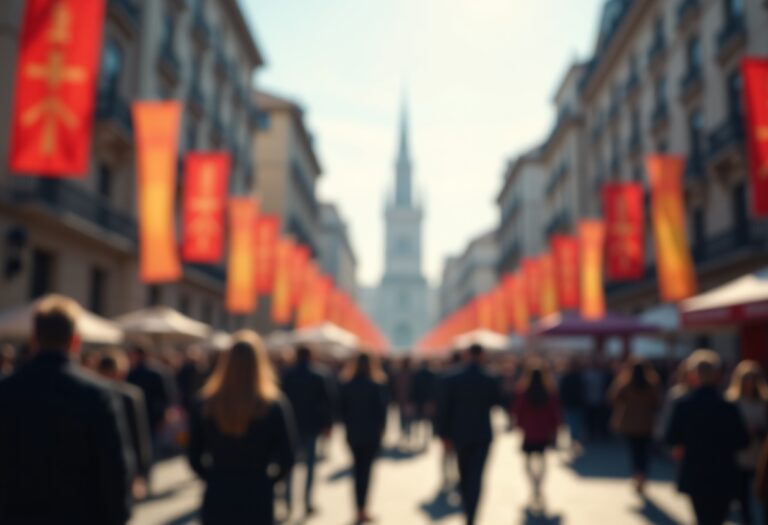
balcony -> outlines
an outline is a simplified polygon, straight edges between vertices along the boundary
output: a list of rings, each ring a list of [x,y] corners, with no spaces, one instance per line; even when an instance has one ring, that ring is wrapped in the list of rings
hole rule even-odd
[[[636,72],[631,73],[626,82],[625,89],[625,96],[627,100],[632,100],[639,93],[640,81],[638,76]]]
[[[654,133],[660,133],[669,125],[669,111],[667,101],[657,101],[651,117],[651,125]]]
[[[225,130],[221,118],[218,114],[216,114],[211,116],[211,139],[216,147],[222,147],[225,139]]]
[[[133,143],[133,133],[131,113],[129,105],[119,94],[115,85],[112,88],[98,93],[96,102],[95,119],[100,128],[97,140],[103,141],[121,148],[130,148]]]
[[[738,114],[733,114],[727,118],[725,122],[716,128],[709,134],[707,139],[708,147],[707,162],[717,170],[722,169],[728,169],[733,163],[743,162],[745,145],[744,124],[742,116]]]
[[[507,271],[512,271],[518,267],[522,251],[520,242],[518,239],[514,239],[509,245],[504,248],[498,260],[497,267],[497,273],[501,274]]]
[[[135,36],[141,24],[141,9],[137,0],[109,0],[108,5],[107,14],[124,33],[129,36]]]
[[[230,67],[229,63],[224,53],[221,49],[217,49],[215,55],[214,66],[214,70],[217,77],[220,81],[224,81],[227,77]]]
[[[568,172],[568,168],[566,165],[562,165],[551,173],[549,180],[545,189],[545,193],[547,197],[551,197],[555,190],[565,178]]]
[[[723,28],[717,33],[717,47],[718,59],[721,64],[727,62],[736,55],[738,51],[742,50],[746,44],[746,25],[743,16],[729,19]]]
[[[501,223],[503,225],[507,223],[514,216],[518,213],[521,207],[520,197],[516,196],[512,198],[502,210],[502,214]]]
[[[631,135],[628,142],[627,146],[627,150],[630,156],[639,156],[642,152],[642,141],[641,136],[639,131],[634,131]]]
[[[190,89],[188,100],[189,109],[193,114],[199,118],[205,114],[205,100],[200,85],[199,80],[193,80]]]
[[[649,70],[652,72],[657,70],[659,66],[666,56],[667,48],[666,43],[664,38],[656,37],[648,50],[647,57]]]
[[[691,152],[686,161],[684,176],[686,181],[699,181],[706,178],[706,170],[703,156],[698,152]]]
[[[88,222],[90,226],[121,237],[133,244],[137,242],[137,230],[135,218],[116,210],[100,196],[88,190],[78,182],[52,179],[15,178],[11,182],[10,194],[12,202],[19,205],[40,205],[48,212],[59,218],[73,216]]]
[[[179,82],[180,76],[180,62],[171,42],[167,41],[161,48],[158,58],[158,68],[160,72],[169,84],[175,85]]]
[[[702,93],[703,89],[703,78],[701,68],[698,66],[689,66],[689,70],[683,76],[680,83],[680,96],[683,103],[688,103]]]
[[[191,31],[194,40],[201,48],[206,48],[210,45],[212,37],[212,31],[209,24],[206,20],[202,11],[198,9],[195,13],[193,18]]]
[[[755,223],[746,222],[728,229],[724,232],[707,238],[702,242],[693,245],[693,257],[697,267],[706,264],[711,267],[722,261],[747,254],[764,253],[768,244],[768,239],[766,235],[765,226]]]
[[[548,237],[556,233],[567,232],[571,225],[571,217],[569,212],[565,210],[561,210],[553,216],[551,220],[547,224],[545,231],[546,237]]]
[[[701,0],[682,0],[677,9],[677,18],[678,30],[682,31],[695,22],[701,14]]]
[[[219,265],[185,264],[185,270],[192,270],[200,273],[218,282],[222,283],[226,282],[226,271],[223,265]]]

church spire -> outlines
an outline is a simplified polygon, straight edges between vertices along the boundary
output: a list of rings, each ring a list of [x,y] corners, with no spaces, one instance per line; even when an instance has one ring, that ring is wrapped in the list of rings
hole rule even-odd
[[[407,98],[403,96],[400,119],[400,136],[398,156],[396,166],[396,194],[395,206],[406,208],[412,206],[412,186],[411,163],[409,148],[409,127],[407,107]]]

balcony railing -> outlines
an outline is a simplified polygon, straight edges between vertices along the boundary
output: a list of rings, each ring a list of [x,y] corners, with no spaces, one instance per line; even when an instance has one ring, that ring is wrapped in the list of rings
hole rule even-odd
[[[640,85],[640,81],[638,76],[636,72],[633,72],[628,78],[625,87],[625,97],[629,98],[633,97],[638,91]]]
[[[123,133],[130,139],[133,131],[132,125],[131,112],[127,103],[119,94],[116,88],[114,88],[99,92],[97,96],[95,113],[97,121],[108,121],[114,124]]]
[[[738,17],[734,17],[727,21],[726,20],[725,26],[717,33],[717,45],[718,53],[722,55],[727,54],[729,49],[734,43],[742,40],[746,35],[746,25],[743,16]]]
[[[691,152],[686,160],[685,172],[684,175],[687,180],[698,180],[704,178],[706,172],[703,157],[699,152]]]
[[[634,131],[631,135],[629,139],[627,148],[629,153],[632,155],[639,155],[642,151],[642,142],[641,137],[639,131]]]
[[[189,98],[190,107],[200,115],[204,113],[205,107],[205,101],[203,93],[198,80],[193,80],[193,81],[190,87]]]
[[[720,156],[732,147],[743,147],[745,138],[744,135],[744,124],[742,116],[738,114],[734,114],[727,118],[725,122],[713,130],[708,137],[708,160],[711,161]]]
[[[656,128],[660,127],[664,125],[668,122],[669,115],[668,104],[664,101],[658,101],[653,111],[651,119],[652,126]]]
[[[158,64],[160,68],[173,83],[177,82],[180,77],[180,61],[172,45],[171,41],[168,41],[161,47],[158,59]]]
[[[648,61],[649,67],[653,68],[659,60],[660,60],[665,56],[667,48],[665,38],[655,38],[648,51],[647,57]]]
[[[195,39],[201,46],[206,47],[211,44],[212,32],[209,24],[206,20],[202,11],[198,9],[194,15],[192,25],[192,33]]]
[[[220,48],[216,50],[214,66],[216,75],[221,79],[225,79],[227,76],[230,67],[227,59],[223,52]]]
[[[123,236],[134,243],[137,239],[137,230],[135,218],[116,210],[100,196],[88,190],[78,183],[72,181],[49,179],[15,178],[12,183],[10,192],[12,200],[18,204],[40,204],[48,208],[51,213],[58,215],[66,215],[71,214],[111,233]]]
[[[570,226],[571,222],[571,217],[569,212],[565,210],[561,210],[560,212],[556,213],[548,223],[546,227],[545,232],[547,237],[553,234],[566,230]]]
[[[681,93],[683,97],[687,97],[702,86],[702,74],[701,67],[697,66],[690,66],[688,70],[681,79]]]

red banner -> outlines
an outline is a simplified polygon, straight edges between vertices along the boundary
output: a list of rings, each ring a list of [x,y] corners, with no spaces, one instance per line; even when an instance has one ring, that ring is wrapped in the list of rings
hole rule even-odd
[[[292,312],[291,304],[292,292],[291,286],[293,277],[291,264],[294,248],[294,242],[290,239],[280,239],[278,242],[276,257],[275,280],[272,294],[271,309],[272,319],[275,323],[284,325],[290,323]]]
[[[608,279],[619,281],[641,279],[645,272],[644,233],[643,186],[639,183],[624,182],[604,184],[603,189],[603,207],[606,229],[606,272]]]
[[[492,291],[493,317],[493,330],[498,333],[506,335],[508,331],[508,327],[506,313],[505,297],[503,289],[501,285],[499,285]]]
[[[562,235],[553,235],[551,242],[552,254],[554,258],[558,302],[561,309],[577,310],[580,305],[579,247],[578,239],[572,236]]]
[[[672,302],[683,300],[696,293],[696,276],[688,241],[683,196],[683,185],[682,181],[685,161],[682,157],[669,155],[652,155],[647,158],[646,163],[651,185],[652,196],[651,215],[653,226],[658,279],[662,300]]]
[[[261,214],[255,222],[255,241],[256,246],[255,269],[256,276],[255,281],[255,289],[260,294],[271,294],[275,276],[275,262],[280,228],[279,217],[272,215],[265,215]]]
[[[322,285],[320,281],[320,273],[315,263],[311,260],[307,267],[304,282],[304,289],[298,309],[296,324],[297,328],[303,328],[311,326],[317,323],[321,315],[319,312],[318,297],[322,292],[320,289]]]
[[[230,198],[229,205],[229,249],[227,273],[226,305],[229,312],[239,314],[250,314],[256,309],[256,295],[254,291],[254,258],[253,227],[256,210],[255,202],[251,198],[243,197]]]
[[[178,147],[178,136],[181,108],[178,102],[138,102],[133,104],[133,120],[137,152],[140,267],[141,280],[146,283],[158,283],[176,281],[181,276],[181,267],[177,251],[175,228],[176,163]]]
[[[539,267],[541,279],[541,299],[540,308],[542,317],[549,316],[558,313],[559,309],[557,298],[557,281],[554,257],[549,253],[545,253],[539,257]]]
[[[95,85],[98,72],[105,4],[105,0],[27,0],[20,37],[17,63],[10,152],[10,170],[14,172],[65,177],[85,176],[88,171],[95,99]]]
[[[540,264],[538,259],[528,258],[524,258],[522,264],[522,272],[524,276],[528,315],[532,317],[537,317],[541,315],[541,279]]]
[[[747,136],[751,185],[752,207],[753,214],[757,217],[768,217],[768,59],[762,58],[747,58],[743,60],[744,99],[745,97]]]
[[[599,220],[581,220],[578,226],[581,278],[581,316],[586,319],[601,319],[605,314],[605,297],[603,283],[603,268],[605,233],[605,224]]]
[[[300,245],[294,247],[291,261],[292,273],[291,296],[291,304],[292,308],[298,308],[300,303],[305,286],[306,273],[310,258],[310,251],[308,247]]]
[[[230,164],[229,155],[225,153],[188,153],[185,159],[185,177],[183,191],[183,201],[182,256],[185,261],[202,264],[218,264],[223,257],[224,239],[225,207],[227,194]]]
[[[513,291],[513,306],[514,329],[518,336],[525,336],[529,334],[530,317],[528,309],[527,286],[525,275],[521,270],[515,275],[513,283],[508,285]]]

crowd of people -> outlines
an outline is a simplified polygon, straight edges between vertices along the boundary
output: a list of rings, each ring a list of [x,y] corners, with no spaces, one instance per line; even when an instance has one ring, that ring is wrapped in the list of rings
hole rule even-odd
[[[255,331],[238,331],[226,352],[210,352],[195,346],[162,353],[143,345],[82,352],[75,328],[80,307],[69,299],[58,297],[40,303],[35,314],[32,339],[23,354],[7,344],[0,352],[0,524],[35,524],[58,522],[103,525],[127,523],[133,503],[152,495],[152,465],[168,454],[185,453],[193,471],[206,485],[200,513],[204,524],[276,523],[299,511],[308,516],[318,511],[313,496],[316,462],[333,426],[342,425],[352,461],[353,507],[358,524],[374,521],[368,510],[372,473],[383,443],[389,412],[398,411],[399,448],[424,451],[435,436],[442,442],[442,491],[458,493],[467,524],[475,523],[494,426],[493,413],[498,407],[507,413],[509,425],[522,433],[523,474],[530,480],[532,507],[545,508],[546,452],[559,447],[575,458],[599,442],[620,437],[627,446],[627,477],[642,498],[653,459],[661,455],[679,463],[679,490],[689,497],[699,525],[722,524],[731,510],[738,508],[743,524],[757,523],[753,499],[768,505],[768,387],[761,364],[743,360],[728,374],[715,351],[697,350],[681,363],[633,361],[623,363],[602,359],[489,356],[478,344],[440,360],[380,359],[364,351],[343,362],[316,354],[304,345],[285,353],[271,355]],[[301,498],[294,496],[294,465],[304,463]]]

